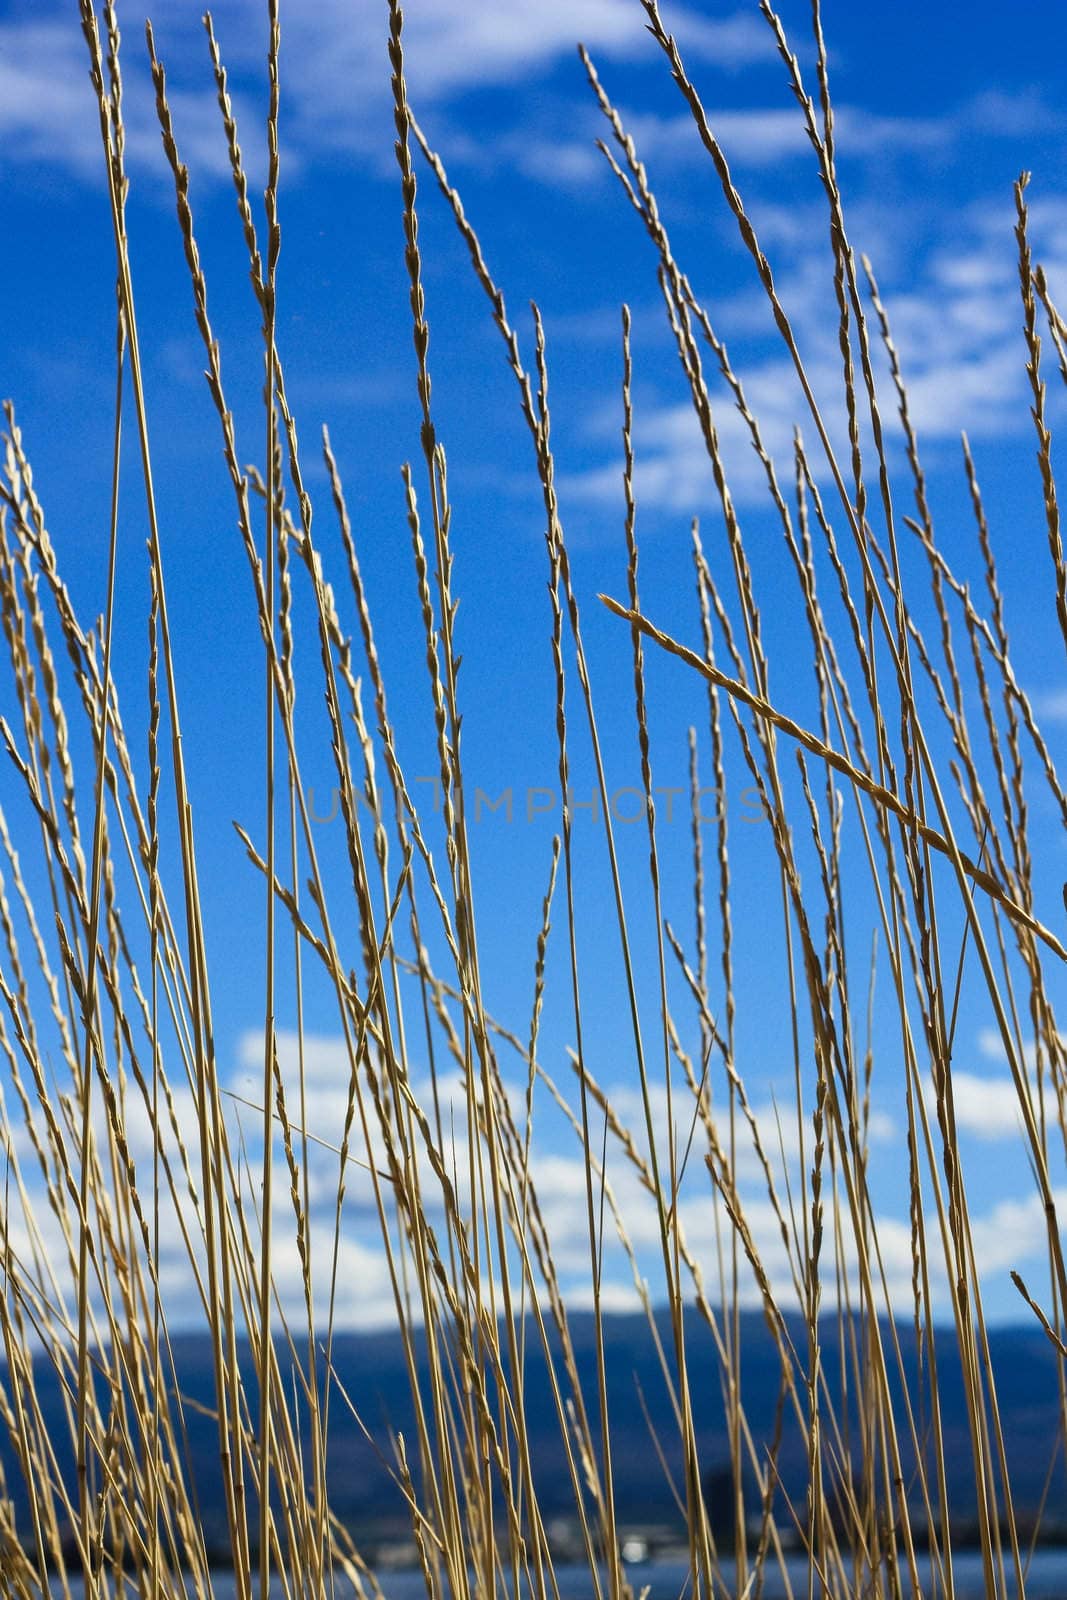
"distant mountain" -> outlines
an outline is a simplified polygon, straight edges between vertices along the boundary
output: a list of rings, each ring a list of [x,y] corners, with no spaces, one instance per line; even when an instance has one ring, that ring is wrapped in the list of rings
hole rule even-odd
[[[363,1426],[335,1387],[330,1400],[328,1472],[333,1508],[356,1533],[399,1537],[406,1524],[404,1508],[377,1451],[391,1459],[390,1431],[404,1432],[413,1468],[416,1454],[411,1393],[402,1345],[394,1332],[339,1333],[334,1340],[333,1365]],[[645,1526],[677,1522],[678,1515],[659,1454],[680,1486],[680,1455],[669,1397],[651,1333],[642,1315],[611,1315],[604,1325],[613,1468],[620,1525]],[[994,1329],[990,1334],[993,1369],[1016,1508],[1029,1515],[1042,1503],[1050,1464],[1057,1457],[1045,1513],[1049,1531],[1067,1531],[1067,1477],[1056,1451],[1060,1427],[1057,1355],[1040,1329],[1028,1326]],[[760,1450],[768,1448],[781,1424],[778,1471],[784,1491],[802,1504],[806,1479],[805,1440],[789,1404],[782,1404],[780,1359],[761,1313],[748,1311],[741,1316],[742,1384],[748,1422]],[[214,1419],[214,1387],[209,1340],[203,1334],[180,1334],[172,1342],[201,1517],[209,1544],[225,1540]],[[561,1445],[558,1418],[537,1330],[530,1322],[527,1327],[526,1428],[544,1516],[549,1520],[573,1515],[572,1489]],[[693,1312],[687,1318],[687,1362],[705,1483],[722,1488],[728,1458],[719,1362],[709,1330]],[[973,1513],[975,1496],[971,1446],[955,1337],[948,1329],[937,1338],[936,1353],[950,1503],[961,1526]],[[594,1327],[591,1313],[570,1318],[576,1361],[594,1432],[599,1440]],[[72,1470],[64,1396],[43,1364],[37,1377],[40,1405],[64,1471]],[[902,1322],[899,1332],[917,1426],[929,1425],[928,1364],[918,1367],[913,1333]],[[838,1328],[828,1319],[821,1329],[823,1366],[832,1396],[841,1392]],[[0,1440],[0,1458],[21,1526],[27,1501],[7,1436]],[[799,1320],[789,1328],[802,1364],[807,1360],[807,1330]],[[656,1329],[669,1356],[673,1347],[669,1318],[661,1314]],[[250,1395],[254,1392],[251,1353],[246,1345],[239,1356]],[[891,1369],[891,1384],[898,1403],[903,1392],[898,1370]],[[855,1416],[849,1419],[850,1448],[859,1453]],[[567,1394],[557,1341],[551,1347]],[[425,1346],[420,1339],[417,1362],[425,1376]],[[905,1474],[914,1463],[905,1452]]]

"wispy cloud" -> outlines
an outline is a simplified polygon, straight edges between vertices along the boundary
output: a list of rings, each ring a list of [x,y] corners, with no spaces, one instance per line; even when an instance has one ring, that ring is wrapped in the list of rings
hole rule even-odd
[[[996,1029],[990,1027],[981,1029],[978,1038],[978,1048],[981,1055],[991,1062],[1007,1064],[1008,1056],[1002,1037]],[[1028,1070],[1034,1070],[1037,1062],[1037,1046],[1033,1037],[1023,1040],[1023,1062]],[[1067,1048],[1067,1034],[1062,1033],[1058,1036],[1060,1048]]]
[[[1038,691],[1031,696],[1038,719],[1043,722],[1060,724],[1067,723],[1067,690],[1059,689],[1047,689]]]
[[[95,176],[101,165],[90,86],[87,79],[85,46],[78,29],[58,20],[26,23],[7,22],[0,25],[0,133],[7,160],[29,163],[52,163],[73,169],[79,177]]]
[[[95,98],[88,76],[89,54],[73,11],[55,12],[43,5],[32,21],[14,20],[0,22],[0,135],[7,163],[63,169],[81,181],[103,184],[105,176]],[[176,81],[168,93],[179,134],[183,156],[202,178],[228,178],[229,168],[207,56],[203,49],[199,87]],[[133,30],[125,37],[124,62],[128,165],[132,171],[163,171],[165,166],[142,38]],[[251,122],[246,104],[239,93],[234,99],[237,116]],[[160,41],[164,44],[169,34],[165,9]],[[259,165],[253,149],[251,166],[254,175]]]
[[[335,1228],[339,1165],[336,1148],[346,1116],[351,1059],[341,1037],[307,1034],[303,1054],[309,1145],[306,1228],[316,1313],[324,1317],[333,1291],[338,1327],[374,1327],[396,1322],[391,1283],[366,1161],[385,1167],[385,1150],[372,1113],[369,1151],[354,1119],[334,1282]],[[552,1109],[542,1088],[535,1110],[531,1172],[565,1298],[576,1308],[588,1301],[587,1159],[579,1138],[564,1127],[562,1141],[550,1131]],[[178,1221],[185,1218],[198,1267],[203,1267],[195,1200],[183,1184],[179,1137],[196,1186],[200,1167],[195,1104],[190,1088],[177,1085],[161,1134],[176,1183],[175,1195],[160,1189],[161,1283],[168,1319],[175,1329],[198,1319],[198,1302],[193,1269]],[[660,1226],[657,1211],[632,1162],[614,1139],[608,1146],[607,1174],[614,1207],[609,1206],[604,1249],[604,1306],[633,1310],[645,1278],[656,1300]],[[973,1210],[972,1227],[984,1274],[1002,1275],[1043,1252],[1040,1197],[1000,1194]],[[792,1304],[793,1269],[748,1128],[741,1122],[734,1171],[750,1237],[783,1307]],[[225,1084],[231,1142],[250,1216],[260,1201],[261,1115],[231,1095],[257,1099],[262,1040],[257,1028],[241,1036]],[[279,1135],[275,1146],[272,1262],[277,1300],[285,1316],[299,1316],[305,1293],[305,1265],[298,1246],[288,1171]],[[693,1157],[677,1212],[690,1251],[710,1295],[717,1293],[718,1231],[730,1226],[700,1161]],[[762,1102],[753,1111],[783,1201],[787,1174],[795,1196],[812,1147],[803,1152],[795,1116],[784,1114],[781,1129],[772,1103]],[[912,1238],[906,1215],[896,1216],[891,1201],[878,1206],[877,1235],[891,1304],[905,1307],[911,1296]],[[150,1113],[131,1087],[125,1110],[129,1155],[147,1193],[154,1143]],[[456,1171],[465,1171],[464,1090],[458,1076],[442,1076],[437,1086],[446,1128],[454,1122]],[[287,1031],[279,1036],[279,1057],[290,1117],[297,1121],[299,1104],[297,1036]],[[644,1145],[642,1104],[633,1086],[608,1083],[606,1089],[623,1123],[632,1126],[638,1150]],[[64,1238],[59,1224],[46,1205],[39,1205],[39,1230],[60,1274],[60,1293],[66,1294]],[[978,1127],[979,1080],[955,1074],[957,1117],[967,1127]],[[424,1210],[439,1232],[444,1200],[429,1162],[418,1159]],[[874,1162],[898,1141],[897,1129],[884,1111],[876,1110],[870,1128]],[[32,1232],[17,1203],[7,1224],[17,1252],[30,1253]],[[666,1094],[653,1091],[652,1108],[656,1141],[667,1140]],[[31,1151],[16,1147],[31,1198],[41,1199]],[[742,1273],[741,1303],[759,1304],[760,1286],[747,1268]],[[930,1261],[936,1297],[944,1304],[944,1272],[934,1251]],[[1007,1123],[1009,1107],[985,1087],[987,1101]],[[97,1136],[106,1144],[107,1126],[104,1108],[96,1106]],[[853,1275],[858,1266],[847,1239],[842,1244],[846,1269]],[[631,1255],[615,1236],[615,1213],[624,1223]],[[429,1104],[429,1083],[414,1082],[415,1098]],[[388,1212],[391,1194],[387,1177],[381,1188]],[[522,1095],[516,1092],[513,1110],[522,1117]]]
[[[768,166],[799,157],[815,157],[798,107],[788,104],[740,109],[708,109],[708,121],[732,163],[750,167]],[[857,156],[889,150],[927,150],[944,148],[956,134],[952,118],[875,115],[856,106],[844,105],[835,109],[835,128],[840,152]],[[708,159],[689,113],[668,117],[622,111],[623,120],[644,162],[659,169]]]
[[[584,108],[542,101],[542,115],[520,128],[498,127],[489,146],[448,112],[470,90],[538,81],[583,40],[598,57],[621,61],[649,58],[650,46],[640,7],[627,0],[497,0],[481,6],[462,0],[421,0],[405,24],[406,74],[415,104],[429,111],[456,164],[506,166],[543,181],[574,185],[586,182],[599,168],[593,141],[598,119]],[[385,16],[371,0],[323,0],[314,7],[289,7],[283,29],[283,144],[288,177],[321,155],[345,151],[392,168]],[[86,51],[75,12],[53,0],[0,21],[0,135],[8,162],[60,168],[80,179],[102,182],[102,163]],[[757,170],[812,156],[799,111],[793,105],[717,106],[714,76],[776,60],[771,33],[754,11],[724,8],[710,17],[700,8],[675,7],[671,21],[686,54],[710,76],[709,118],[735,164]],[[942,116],[890,116],[845,103],[836,110],[838,148],[843,158],[941,151],[975,135],[1012,137],[1063,119],[1037,95],[990,91]],[[163,0],[152,10],[157,42],[170,76],[170,99],[183,156],[201,181],[224,180],[228,172],[205,41],[197,13],[173,0]],[[265,23],[259,0],[231,0],[216,19],[250,169],[257,184],[263,167]],[[130,25],[123,37],[129,160],[132,171],[159,170],[162,158],[141,30]],[[641,113],[627,117],[644,159],[663,172],[705,159],[690,116]]]
[[[961,429],[975,442],[1024,435],[1031,429],[1012,218],[1003,207],[978,207],[954,219],[952,236],[916,241],[904,288],[894,290],[892,273],[881,285],[907,386],[910,414],[923,448],[957,452]],[[777,350],[765,295],[758,285],[712,304],[719,334],[746,342],[738,363],[749,404],[780,475],[789,477],[794,428],[811,431],[810,417],[790,360]],[[829,294],[825,233],[814,225],[783,240],[784,269],[777,276],[779,297],[790,318],[811,384],[836,450],[844,451],[842,370],[837,344],[838,317]],[[689,516],[716,504],[711,468],[693,407],[684,397],[666,399],[651,387],[636,407],[636,490],[642,506]],[[733,498],[740,504],[767,503],[765,471],[751,448],[749,431],[709,360],[710,384],[722,452]],[[1033,244],[1054,285],[1067,282],[1067,201],[1051,195],[1032,206]],[[619,501],[622,457],[613,453],[611,459],[561,480],[561,488],[578,501],[606,504]],[[899,461],[901,434],[887,363],[872,315],[869,320],[885,430]],[[864,237],[892,234],[892,216],[868,200],[863,212]],[[589,438],[613,436],[619,424],[615,410],[592,419]],[[1054,697],[1048,715],[1064,715]],[[824,470],[817,455],[812,456],[816,477]]]
[[[993,1028],[984,1028],[978,1033],[977,1054],[991,1066],[981,1073],[954,1067],[952,1073],[952,1095],[955,1120],[961,1130],[983,1141],[1018,1141],[1023,1124],[1019,1095],[1008,1069],[1008,1057],[1001,1034]],[[1022,1066],[1026,1073],[1033,1074],[1037,1064],[1037,1047],[1032,1037],[1022,1043]],[[933,1082],[929,1078],[924,1081],[924,1096],[932,1112],[935,1102]],[[1060,1046],[1067,1045],[1067,1036],[1060,1036]]]
[[[586,183],[607,173],[606,163],[595,142],[606,134],[605,124],[596,111],[568,106],[544,117],[544,124],[535,135],[526,127],[495,138],[491,149],[471,147],[449,138],[446,144],[453,161],[482,166],[511,166],[539,182],[563,186]],[[816,159],[798,107],[788,104],[741,108],[709,109],[709,121],[733,168],[757,174]],[[950,119],[876,116],[853,106],[841,106],[834,116],[841,147],[857,158],[888,151],[926,151],[945,148],[956,136]],[[619,110],[625,127],[655,181],[708,163],[708,157],[689,112],[673,115],[631,111],[624,107]]]
[[[444,106],[470,90],[537,78],[581,40],[606,58],[629,59],[650,49],[640,9],[626,0],[496,0],[493,4],[471,5],[465,0],[421,0],[405,25],[406,77],[419,106]],[[284,20],[284,137],[292,165],[331,149],[392,154],[385,10],[367,0],[323,0],[316,7],[291,6]],[[53,165],[82,179],[103,180],[95,107],[87,75],[87,53],[74,10],[51,2],[0,23],[0,133],[7,161]],[[166,0],[152,10],[159,51],[172,77],[171,103],[183,155],[201,178],[226,176],[226,161],[207,50],[197,10]],[[259,0],[232,0],[216,19],[223,54],[234,75],[236,110],[257,171],[264,98],[265,19]],[[681,10],[675,22],[689,53],[719,70],[731,71],[772,55],[768,29],[748,11],[710,18]],[[140,29],[130,28],[124,37],[128,155],[134,171],[162,161]],[[260,108],[254,115],[241,87],[255,93]]]
[[[834,120],[838,160],[863,162],[893,154],[941,156],[977,135],[992,138],[1016,136],[1065,120],[1035,97],[984,94],[943,114],[923,116],[892,115],[845,103],[835,107]],[[780,101],[770,105],[739,107],[707,104],[708,122],[733,167],[753,172],[816,158],[797,105]],[[518,136],[504,139],[495,157],[513,162],[544,180],[564,183],[593,174],[600,159],[593,147],[594,139],[604,133],[603,123],[583,118],[576,129],[572,112],[565,129],[544,132],[530,149]],[[622,121],[654,179],[707,163],[708,157],[689,112],[667,115],[619,107]],[[802,208],[793,202],[783,213],[792,229],[804,220]]]
[[[955,1119],[958,1128],[985,1141],[1017,1140],[1022,1123],[1019,1099],[1013,1083],[1009,1077],[993,1078],[955,1069],[952,1073],[952,1096]],[[927,1080],[924,1086],[924,1096],[932,1113],[937,1102],[932,1081]]]
[[[974,1216],[970,1222],[976,1260],[980,1262],[986,1274],[1005,1275],[1020,1263],[1044,1256],[1048,1251],[1046,1211],[1040,1195],[1035,1193],[1022,1199],[1005,1199],[994,1204],[988,1211]],[[1060,1215],[1067,1204],[1067,1189],[1060,1188],[1052,1192],[1054,1203]]]

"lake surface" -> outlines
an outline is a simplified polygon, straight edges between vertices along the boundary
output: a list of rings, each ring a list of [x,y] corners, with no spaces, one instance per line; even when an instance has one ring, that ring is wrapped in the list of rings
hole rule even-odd
[[[688,1589],[688,1568],[679,1562],[633,1563],[626,1570],[636,1597],[648,1586],[648,1600],[678,1600]],[[1028,1600],[1067,1600],[1067,1549],[1038,1551],[1028,1567],[1024,1592]],[[977,1552],[966,1551],[953,1558],[957,1600],[986,1600],[981,1558]],[[425,1589],[419,1572],[404,1571],[381,1574],[380,1581],[387,1600],[423,1600]],[[588,1567],[559,1565],[556,1570],[562,1600],[592,1600],[594,1589]],[[777,1567],[768,1567],[762,1590],[765,1600],[784,1600],[788,1592]],[[789,1575],[797,1600],[806,1596],[807,1563],[803,1561],[788,1562]],[[236,1588],[231,1574],[220,1572],[214,1575],[213,1590],[215,1600],[235,1600]],[[343,1579],[336,1583],[336,1600],[351,1600],[353,1591]],[[925,1595],[930,1592],[927,1586],[929,1563],[920,1557],[919,1566]],[[280,1585],[272,1586],[272,1600],[282,1600],[283,1591]],[[732,1563],[723,1562],[723,1572],[728,1582],[732,1574]],[[71,1584],[72,1595],[81,1600],[81,1584]],[[1011,1580],[1004,1600],[1018,1596]]]

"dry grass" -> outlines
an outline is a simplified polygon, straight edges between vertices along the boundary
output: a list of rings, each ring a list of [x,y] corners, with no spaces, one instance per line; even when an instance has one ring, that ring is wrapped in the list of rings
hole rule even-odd
[[[406,781],[343,487],[327,438],[324,451],[345,561],[330,583],[321,561],[275,324],[279,222],[279,22],[270,0],[269,184],[260,239],[219,50],[211,35],[221,119],[263,332],[265,415],[261,470],[246,469],[235,432],[163,67],[148,37],[159,120],[264,653],[264,838],[242,838],[264,886],[260,1181],[236,1141],[215,1052],[211,997],[227,968],[204,934],[172,634],[125,220],[127,184],[117,18],[80,0],[106,158],[118,277],[114,470],[104,618],[89,628],[74,613],[10,406],[0,508],[0,600],[16,718],[0,727],[20,811],[35,823],[16,841],[0,817],[0,1047],[5,1063],[1,1407],[31,1511],[19,1527],[0,1498],[2,1591],[205,1596],[213,1591],[173,1358],[161,1228],[180,1235],[209,1344],[229,1550],[240,1600],[277,1582],[291,1598],[377,1587],[332,1511],[326,1461],[331,1415],[351,1402],[332,1357],[346,1187],[357,1172],[372,1198],[411,1387],[414,1429],[384,1464],[406,1502],[428,1596],[561,1595],[524,1416],[526,1376],[535,1361],[545,1373],[596,1597],[631,1594],[620,1552],[602,1299],[606,1235],[618,1233],[660,1353],[670,1405],[655,1447],[675,1462],[693,1594],[753,1594],[799,1545],[808,1595],[954,1594],[952,1521],[933,1324],[946,1306],[962,1372],[986,1592],[1024,1592],[1028,1549],[1015,1515],[954,1107],[952,1062],[963,972],[984,991],[1017,1093],[1021,1135],[1047,1225],[1047,1281],[1017,1287],[1062,1358],[1067,1281],[1055,1193],[1067,1136],[1065,1060],[1051,995],[1067,951],[1049,920],[1059,909],[1027,828],[1035,791],[1067,822],[1067,797],[1013,664],[993,545],[969,448],[963,457],[985,593],[975,593],[938,547],[904,381],[872,270],[849,245],[817,3],[814,95],[768,1],[762,0],[826,189],[841,359],[840,415],[824,417],[744,200],[655,0],[637,0],[711,161],[809,408],[786,475],[772,459],[728,353],[676,257],[644,167],[588,56],[582,58],[605,120],[604,154],[652,243],[663,304],[714,476],[721,530],[709,555],[693,525],[696,649],[666,633],[640,606],[629,312],[622,311],[626,599],[602,599],[628,627],[657,964],[655,1018],[645,1017],[582,628],[554,471],[544,328],[526,356],[470,220],[407,104],[400,5],[389,3],[391,69],[418,400],[419,463],[403,473],[436,741],[442,816],[428,823]],[[627,1128],[590,1068],[575,906],[582,892],[569,806],[554,846],[541,924],[516,960],[533,968],[530,1018],[505,1029],[485,1007],[461,737],[463,705],[479,688],[461,676],[446,455],[435,425],[418,215],[424,170],[456,220],[503,344],[543,495],[560,792],[568,794],[574,739],[591,741],[642,1113]],[[736,1052],[735,928],[753,909],[734,893],[727,814],[700,824],[700,768],[722,787],[731,738],[767,816],[781,886],[782,1012],[793,1038],[792,1162],[769,1146]],[[806,628],[816,723],[805,726],[783,707],[715,419],[719,382],[742,413],[784,541],[790,606]],[[707,686],[708,731],[691,733],[693,941],[671,927],[663,893],[645,660],[662,651]],[[582,1144],[596,1379],[585,1391],[532,1158],[535,1100],[548,1092]],[[123,427],[139,438],[151,584],[146,752],[129,744],[112,674]],[[328,990],[348,1069],[330,1245],[313,1241],[303,997],[308,974]],[[1067,645],[1064,556],[1041,359],[1046,326],[1064,375],[1065,325],[1030,249],[1024,178],[1016,192],[1023,326],[1057,616]],[[913,1266],[910,1308],[891,1296],[870,1184],[870,1090],[884,1052],[899,1078]],[[743,1377],[741,1306],[754,1287],[779,1357],[782,1414],[806,1441],[807,1496],[790,1500],[776,1471],[779,1441],[752,1432]],[[309,759],[295,689],[319,673],[348,872],[324,874],[304,775]],[[705,1503],[696,1400],[721,1388],[734,1487],[731,1536],[715,1538]],[[538,1049],[550,941],[570,994],[574,1099],[552,1079]],[[626,1168],[655,1207],[660,1256],[650,1280],[607,1172]],[[788,1266],[773,1272],[738,1175],[742,1147],[753,1155]],[[715,1282],[682,1228],[681,1185],[699,1183],[717,1240]],[[897,1028],[870,1036],[871,971],[849,968],[874,931]],[[302,1305],[282,1304],[271,1269],[283,1226],[300,1254]],[[293,1003],[300,1070],[286,1081],[276,1042],[282,991]],[[53,1437],[39,1397],[45,1374],[60,1385],[68,1440]],[[297,597],[316,617],[318,663],[293,625]],[[712,1338],[719,1370],[689,1363],[694,1325]],[[134,1166],[130,1128],[147,1120],[152,1159]],[[884,438],[891,411],[904,429],[904,470]],[[452,1122],[437,1089],[448,1073],[463,1086]],[[72,748],[87,738],[95,763],[76,777]],[[237,1352],[248,1340],[256,1379],[246,1386]],[[920,1576],[919,1529],[929,1528],[929,1577]],[[905,589],[919,557],[928,592]]]

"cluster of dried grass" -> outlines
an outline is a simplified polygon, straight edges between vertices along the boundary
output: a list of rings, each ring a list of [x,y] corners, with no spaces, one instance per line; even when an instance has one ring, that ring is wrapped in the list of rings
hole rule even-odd
[[[351,1163],[370,1181],[411,1385],[415,1430],[387,1464],[406,1500],[429,1596],[560,1595],[524,1421],[524,1374],[534,1358],[546,1366],[592,1583],[612,1600],[628,1593],[616,1516],[601,1297],[605,1223],[628,1235],[605,1170],[609,1142],[655,1204],[662,1260],[654,1285],[630,1250],[638,1292],[669,1307],[671,1340],[661,1344],[694,1594],[756,1594],[797,1537],[808,1557],[808,1594],[955,1592],[932,1286],[942,1280],[962,1364],[987,1593],[1026,1587],[954,1115],[951,1061],[964,961],[980,973],[1016,1088],[1023,1137],[1047,1222],[1048,1285],[1025,1299],[1061,1355],[1067,1288],[1052,1174],[1064,1158],[1066,1065],[1048,987],[1067,951],[1040,917],[1028,837],[1028,791],[1041,784],[1067,825],[1067,797],[1013,666],[996,567],[972,458],[963,446],[986,592],[977,597],[939,550],[890,327],[870,269],[851,250],[837,179],[834,125],[817,3],[814,99],[769,0],[760,2],[793,86],[828,199],[848,453],[839,460],[752,221],[656,0],[639,0],[718,177],[808,405],[819,471],[797,436],[791,483],[780,479],[726,350],[676,257],[638,154],[587,56],[582,58],[607,125],[603,152],[654,246],[664,307],[713,471],[724,534],[714,560],[692,539],[703,648],[691,651],[643,616],[638,589],[629,314],[622,314],[627,600],[606,602],[629,627],[658,959],[659,1018],[643,1024],[579,609],[556,490],[543,325],[529,366],[472,225],[407,104],[400,5],[389,0],[390,56],[421,429],[422,505],[411,469],[404,476],[439,759],[444,858],[436,858],[404,777],[341,480],[324,441],[350,588],[343,605],[323,573],[277,339],[279,20],[270,0],[269,174],[263,238],[251,203],[222,61],[207,18],[222,121],[263,329],[266,395],[262,475],[241,465],[162,65],[148,36],[157,108],[263,646],[266,831],[246,851],[263,878],[265,952],[261,1188],[242,1177],[215,1056],[211,995],[226,965],[205,943],[172,638],[127,236],[122,86],[115,10],[80,0],[106,160],[118,273],[115,457],[105,616],[86,629],[65,586],[10,407],[0,513],[0,599],[19,726],[2,725],[8,768],[39,826],[29,875],[2,820],[0,1047],[6,1067],[1,1408],[31,1510],[21,1526],[0,1498],[2,1590],[27,1596],[83,1580],[86,1594],[210,1595],[213,1583],[189,1474],[160,1263],[162,1227],[179,1230],[213,1354],[215,1419],[236,1592],[322,1596],[344,1577],[364,1591],[376,1585],[332,1510],[325,1458],[331,1411],[347,1398],[332,1359],[339,1242]],[[595,761],[645,1126],[626,1129],[586,1064],[571,816],[565,807],[534,954],[532,1015],[521,1037],[493,1020],[483,998],[461,748],[462,703],[446,456],[435,429],[416,201],[420,155],[450,208],[501,336],[543,492],[561,793],[569,792],[570,714],[587,726]],[[795,1064],[799,1176],[782,1182],[737,1063],[730,853],[724,813],[705,862],[695,733],[692,737],[695,942],[689,953],[663,915],[644,656],[667,650],[707,683],[711,764],[721,784],[730,726],[767,815],[780,874]],[[867,1178],[872,1052],[861,1047],[867,997],[848,976],[841,839],[847,818],[880,939],[899,1024],[913,1268],[911,1311],[891,1301]],[[775,706],[755,586],[716,431],[712,373],[739,408],[764,472],[809,638],[819,725],[805,728]],[[350,1067],[337,1159],[332,1260],[311,1252],[303,1056],[296,1105],[278,1063],[276,1014],[281,962],[302,1029],[302,976],[309,963],[327,980]],[[541,1080],[567,1108],[581,1139],[598,1382],[584,1394],[531,1156],[532,1100]],[[143,465],[151,588],[147,754],[130,749],[112,676],[121,431],[130,402]],[[349,880],[325,883],[297,745],[294,584],[312,597]],[[739,1307],[751,1276],[780,1356],[781,1402],[807,1440],[808,1497],[789,1503],[776,1474],[775,1442],[752,1435],[742,1380]],[[1065,381],[1067,329],[1029,252],[1024,179],[1016,190],[1023,319],[1058,619],[1067,643],[1067,580],[1047,423],[1039,325],[1047,326]],[[704,1502],[694,1406],[694,1385],[722,1387],[736,1495],[733,1541],[715,1543]],[[576,1107],[553,1086],[537,1054],[551,916],[556,914],[572,991]],[[741,1142],[752,1141],[789,1265],[787,1291],[772,1283],[735,1174]],[[708,1288],[676,1206],[683,1173],[703,1160],[719,1243],[718,1285]],[[270,1237],[288,1211],[271,1193],[279,1150],[290,1178],[289,1221],[302,1263],[303,1313],[278,1319]],[[905,444],[911,515],[894,484],[875,374],[886,360]],[[938,637],[927,637],[903,588],[900,540],[924,554]],[[462,1077],[462,1128],[411,1089],[436,1060]],[[60,1382],[77,1474],[72,1482],[38,1399],[43,1371]],[[691,1049],[673,1015],[667,966],[675,960],[700,1024]],[[691,1371],[686,1338],[695,1318],[712,1331],[720,1371]],[[91,784],[75,780],[69,716],[83,720],[96,758]],[[153,1157],[135,1168],[128,1135],[132,1115],[149,1118]],[[503,1048],[521,1063],[525,1100],[507,1095]],[[431,971],[424,927],[447,948],[448,975]],[[929,1580],[920,1579],[916,1507],[930,1534]],[[810,835],[818,870],[802,879],[796,835]],[[176,1087],[193,1093],[196,1127],[176,1115]],[[257,1381],[246,1389],[237,1356],[250,1339]],[[819,567],[833,578],[833,624],[816,585]],[[826,1337],[841,1351],[833,1384],[822,1364]],[[373,731],[360,703],[364,668],[373,693]],[[359,647],[341,619],[354,603]],[[362,971],[346,963],[354,928]]]

